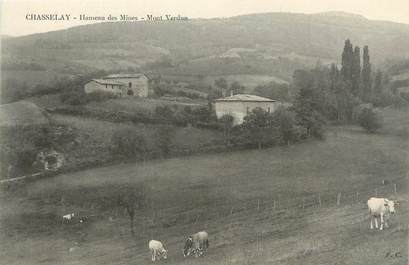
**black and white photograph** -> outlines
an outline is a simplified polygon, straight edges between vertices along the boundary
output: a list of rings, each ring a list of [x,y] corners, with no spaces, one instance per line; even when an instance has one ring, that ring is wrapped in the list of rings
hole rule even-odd
[[[0,7],[0,265],[144,265],[404,265],[409,264],[409,192],[409,0],[271,0],[2,0]]]

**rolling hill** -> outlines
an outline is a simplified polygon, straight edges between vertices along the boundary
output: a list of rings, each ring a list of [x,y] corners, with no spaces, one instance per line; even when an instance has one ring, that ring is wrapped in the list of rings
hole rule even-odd
[[[13,75],[14,71],[29,70],[52,72],[59,75],[73,75],[98,69],[113,70],[133,68],[151,72],[159,72],[163,74],[184,76],[197,75],[201,76],[246,74],[253,75],[267,75],[289,81],[295,69],[312,66],[319,60],[323,63],[338,62],[344,41],[348,38],[357,46],[369,45],[372,63],[382,62],[386,59],[409,57],[409,25],[382,21],[369,20],[359,15],[336,12],[327,12],[318,14],[272,13],[245,15],[227,18],[199,19],[175,22],[126,22],[104,23],[80,26],[64,30],[18,37],[10,37],[2,40],[2,59],[3,79]]]

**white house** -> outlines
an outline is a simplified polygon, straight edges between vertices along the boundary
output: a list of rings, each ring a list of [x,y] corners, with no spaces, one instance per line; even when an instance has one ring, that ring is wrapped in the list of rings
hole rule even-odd
[[[224,115],[231,115],[234,119],[234,124],[237,125],[243,123],[245,116],[254,109],[258,107],[266,111],[270,112],[274,112],[280,104],[280,102],[275,100],[254,95],[244,94],[239,94],[217,99],[215,102],[215,109],[217,118],[221,118]]]
[[[143,74],[112,74],[114,75],[109,75],[101,79],[93,79],[84,85],[84,91],[87,93],[98,91],[103,91],[112,93],[120,97],[133,96],[144,97],[148,97],[149,87],[149,80],[147,76]]]

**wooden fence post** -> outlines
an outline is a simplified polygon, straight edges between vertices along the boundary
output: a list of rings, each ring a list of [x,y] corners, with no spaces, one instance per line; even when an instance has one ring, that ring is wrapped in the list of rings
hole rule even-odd
[[[318,196],[319,208],[323,207],[322,206],[321,197],[319,192]]]
[[[257,205],[257,211],[261,210],[260,209],[260,201],[258,198]]]
[[[360,192],[356,191],[356,202],[359,202],[359,193]]]
[[[395,182],[394,187],[394,192],[396,196],[397,193],[397,184]]]
[[[339,206],[341,202],[341,192],[339,192],[337,196],[337,206]]]

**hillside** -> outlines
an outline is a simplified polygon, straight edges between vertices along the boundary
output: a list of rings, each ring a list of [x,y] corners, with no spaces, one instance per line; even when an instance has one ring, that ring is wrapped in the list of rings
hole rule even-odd
[[[407,238],[408,198],[407,194],[408,150],[402,143],[407,141],[407,136],[398,136],[393,131],[399,125],[408,125],[408,119],[389,119],[404,116],[407,110],[388,110],[383,113],[392,130],[369,135],[354,126],[339,126],[330,129],[325,141],[312,141],[293,146],[217,154],[193,156],[103,167],[66,174],[29,183],[21,189],[9,189],[0,194],[1,209],[0,224],[0,259],[5,264],[152,264],[146,242],[153,238],[161,240],[169,250],[169,260],[157,264],[352,264],[397,265],[407,260]],[[376,193],[389,198],[400,199],[401,204],[390,221],[390,227],[382,231],[369,229],[369,221],[365,201]],[[138,209],[135,224],[136,236],[130,236],[129,219],[122,207],[116,205],[118,187],[137,187],[141,182],[145,185],[147,205],[145,209]],[[210,234],[210,248],[203,258],[183,258],[181,250],[188,234],[204,229]],[[71,223],[62,223],[61,216],[75,211],[76,217]],[[384,258],[389,251],[401,253],[398,257]],[[87,122],[81,122],[92,132],[96,126]],[[337,195],[341,192],[343,197],[337,207]],[[390,185],[382,185],[382,180],[387,180]],[[323,204],[318,206],[317,195]],[[396,195],[393,188],[398,183]],[[69,119],[69,123],[81,121]],[[85,218],[81,224],[78,218]]]
[[[52,73],[56,76],[77,74],[99,69],[105,70],[135,68],[150,72],[158,72],[164,74],[190,76],[229,75],[240,74],[263,75],[272,76],[289,81],[294,69],[312,66],[319,60],[324,63],[337,62],[340,56],[339,52],[345,39],[350,38],[355,45],[370,45],[371,61],[375,63],[391,58],[409,56],[409,25],[380,21],[369,20],[361,16],[336,12],[328,12],[319,14],[270,13],[246,15],[228,18],[202,19],[171,23],[167,22],[127,22],[105,23],[81,26],[59,31],[2,39],[2,58],[3,80],[15,76],[14,72],[19,71]],[[43,82],[52,82],[50,78]]]

